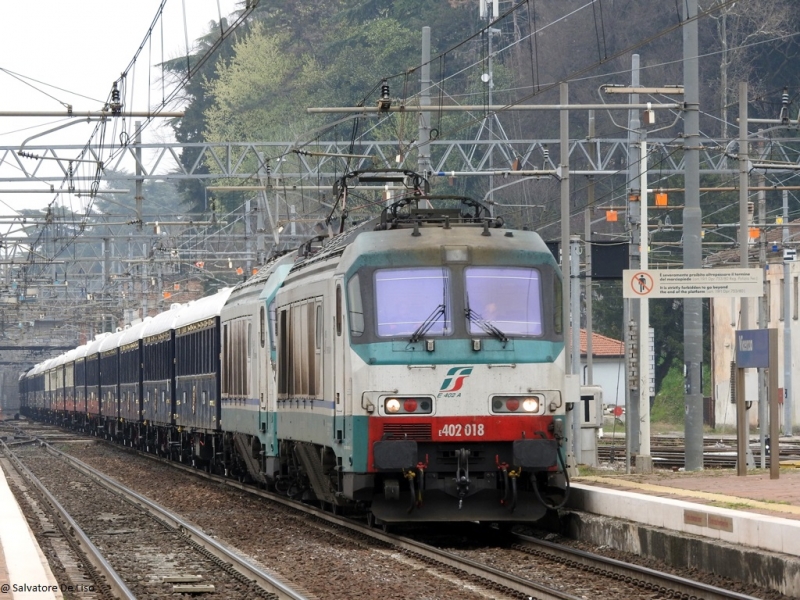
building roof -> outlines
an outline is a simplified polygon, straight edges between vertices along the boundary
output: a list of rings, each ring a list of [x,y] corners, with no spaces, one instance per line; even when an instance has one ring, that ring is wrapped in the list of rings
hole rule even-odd
[[[625,353],[624,342],[610,338],[594,332],[592,334],[592,345],[593,357],[599,357],[612,358],[623,357]],[[581,328],[580,333],[580,350],[581,356],[586,356],[587,352],[587,331]]]

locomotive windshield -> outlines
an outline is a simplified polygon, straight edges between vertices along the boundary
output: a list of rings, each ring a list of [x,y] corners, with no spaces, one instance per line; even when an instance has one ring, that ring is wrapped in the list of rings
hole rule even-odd
[[[377,312],[377,335],[381,337],[400,336],[412,336],[422,327],[427,327],[425,335],[448,335],[452,329],[448,270],[438,267],[382,270],[375,271],[375,292]]]
[[[529,336],[540,336],[543,332],[540,275],[537,269],[509,267],[470,267],[465,270],[465,279],[467,302],[468,328],[471,335],[487,333],[487,327],[495,329],[499,334]]]

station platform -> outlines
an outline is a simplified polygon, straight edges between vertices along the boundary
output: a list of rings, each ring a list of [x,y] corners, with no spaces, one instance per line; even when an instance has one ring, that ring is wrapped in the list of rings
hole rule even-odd
[[[574,478],[568,507],[577,511],[571,536],[686,567],[694,567],[731,578],[769,587],[791,597],[800,597],[800,469],[793,466],[781,467],[779,479],[770,479],[769,471],[757,470],[740,477],[732,469],[691,472],[656,471],[652,474],[606,474],[596,469],[592,474]]]
[[[10,489],[4,472],[0,467],[0,600],[61,600],[63,597],[57,581],[16,500]]]

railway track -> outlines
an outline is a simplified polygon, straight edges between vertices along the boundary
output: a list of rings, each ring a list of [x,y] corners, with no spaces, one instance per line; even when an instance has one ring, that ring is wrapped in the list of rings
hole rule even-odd
[[[93,578],[104,597],[129,598],[174,598],[176,594],[202,593],[206,598],[243,599],[259,598],[304,600],[306,595],[291,588],[274,576],[254,566],[177,516],[76,459],[41,441],[41,446],[19,445],[12,450],[3,443],[4,453],[18,473],[38,489],[47,504],[54,509],[53,520],[63,524],[67,538],[75,538],[77,548],[95,568],[99,575]]]
[[[279,502],[292,510],[299,510],[310,518],[326,523],[335,532],[367,538],[370,544],[378,542],[430,568],[437,568],[468,580],[474,586],[490,590],[493,597],[507,596],[529,599],[555,599],[570,600],[589,597],[620,598],[652,597],[654,591],[675,598],[702,598],[710,600],[754,600],[754,597],[714,587],[698,582],[551,543],[521,534],[513,534],[514,544],[508,549],[504,533],[491,546],[503,549],[503,560],[493,559],[495,566],[490,566],[454,550],[450,550],[410,537],[380,531],[337,515],[281,498],[267,492],[167,461],[169,465],[262,497]],[[521,568],[518,554],[537,557],[535,561],[524,561],[528,567]],[[483,537],[480,532],[475,531],[470,539]],[[554,578],[552,572],[558,572],[558,577]],[[571,582],[566,587],[563,580]],[[548,580],[548,586],[541,583]]]
[[[432,586],[455,582],[470,594],[459,593],[459,597],[508,598],[554,598],[567,599],[582,597],[626,598],[726,598],[739,600],[752,597],[735,592],[723,590],[685,579],[593,555],[519,535],[515,536],[510,547],[507,539],[487,543],[468,551],[460,547],[448,548],[435,540],[421,541],[413,536],[404,537],[367,527],[363,524],[232,481],[204,473],[187,466],[164,461],[163,467],[174,473],[176,469],[185,470],[194,480],[198,477],[223,484],[235,492],[245,492],[249,497],[258,496],[271,503],[270,514],[279,514],[275,521],[286,521],[281,512],[300,514],[299,519],[308,527],[322,531],[330,547],[348,546],[377,555],[378,564],[370,570],[397,571],[398,563],[412,568],[418,580],[423,572],[435,582],[424,584],[429,594]],[[349,597],[396,597],[385,589],[375,595],[357,595],[351,585]],[[163,461],[149,455],[140,458],[152,464]],[[479,540],[483,534],[476,532],[466,537]],[[85,450],[79,443],[69,447]],[[318,594],[323,598],[335,595]],[[412,592],[403,597],[419,595]]]
[[[651,455],[657,468],[683,468],[685,464],[685,450],[682,439],[661,438],[654,439],[651,445]],[[703,451],[704,468],[735,468],[737,459],[736,445],[735,440],[705,440]],[[602,444],[598,446],[598,458],[600,462],[625,462],[625,445],[623,440],[620,444],[614,445]],[[795,444],[782,444],[780,448],[780,460],[800,459],[800,447]],[[760,464],[760,446],[750,444],[757,464]],[[767,455],[766,468],[769,468],[771,457]]]

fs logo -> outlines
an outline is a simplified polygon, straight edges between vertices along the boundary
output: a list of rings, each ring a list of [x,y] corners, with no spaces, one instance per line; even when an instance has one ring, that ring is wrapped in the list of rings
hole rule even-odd
[[[450,369],[443,381],[439,391],[439,397],[451,397],[460,396],[460,393],[456,394],[462,387],[465,379],[470,376],[473,369],[472,365],[467,367],[455,367]]]

